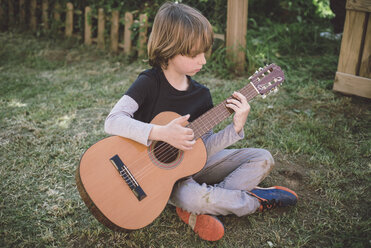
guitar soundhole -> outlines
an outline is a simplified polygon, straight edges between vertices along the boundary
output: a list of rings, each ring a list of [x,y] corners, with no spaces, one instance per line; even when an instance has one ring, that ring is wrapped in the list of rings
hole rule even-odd
[[[184,152],[164,142],[160,141],[154,141],[149,148],[149,152],[151,160],[158,166],[162,168],[170,169],[177,166],[181,161],[183,157]]]

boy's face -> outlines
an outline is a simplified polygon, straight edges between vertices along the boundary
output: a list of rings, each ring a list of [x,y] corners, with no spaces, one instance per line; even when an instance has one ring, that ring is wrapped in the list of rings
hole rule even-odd
[[[168,65],[168,69],[175,70],[177,73],[192,76],[194,75],[201,70],[203,65],[206,64],[205,54],[204,53],[200,53],[193,57],[186,56],[178,54],[174,58],[170,59]]]

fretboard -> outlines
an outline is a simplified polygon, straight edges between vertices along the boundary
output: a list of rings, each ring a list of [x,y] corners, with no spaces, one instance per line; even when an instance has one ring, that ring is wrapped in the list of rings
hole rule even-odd
[[[226,107],[226,103],[229,98],[228,98],[199,117],[187,126],[193,130],[195,135],[195,139],[199,138],[218,124],[230,116],[234,111]],[[246,97],[248,102],[258,94],[257,91],[251,83],[250,83],[238,91]]]

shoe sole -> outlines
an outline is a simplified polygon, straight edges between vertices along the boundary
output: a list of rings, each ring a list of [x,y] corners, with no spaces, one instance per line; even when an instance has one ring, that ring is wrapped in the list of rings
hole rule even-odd
[[[281,186],[273,186],[271,187],[267,188],[257,187],[254,188],[258,189],[263,189],[261,190],[268,189],[278,189],[286,191],[294,195],[295,195],[296,198],[299,199],[298,195],[293,191],[285,187]]]
[[[194,232],[198,234],[201,239],[209,241],[216,241],[221,239],[224,235],[224,227],[222,223],[216,217],[209,215],[197,215],[194,227],[191,226]],[[180,219],[184,222],[189,225],[189,218],[191,214],[188,212],[181,209],[177,207],[176,211]]]

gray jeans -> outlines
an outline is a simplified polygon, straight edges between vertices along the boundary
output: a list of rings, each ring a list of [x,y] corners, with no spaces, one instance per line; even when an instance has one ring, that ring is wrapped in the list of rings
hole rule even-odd
[[[240,216],[250,214],[256,211],[260,205],[257,199],[246,192],[257,186],[269,173],[274,165],[274,161],[271,155],[267,150],[254,148],[246,148],[242,149],[226,149],[219,152],[209,158],[204,168],[199,172],[191,177],[180,180],[176,183],[170,198],[170,203],[194,214],[200,214],[223,215],[233,214]]]

